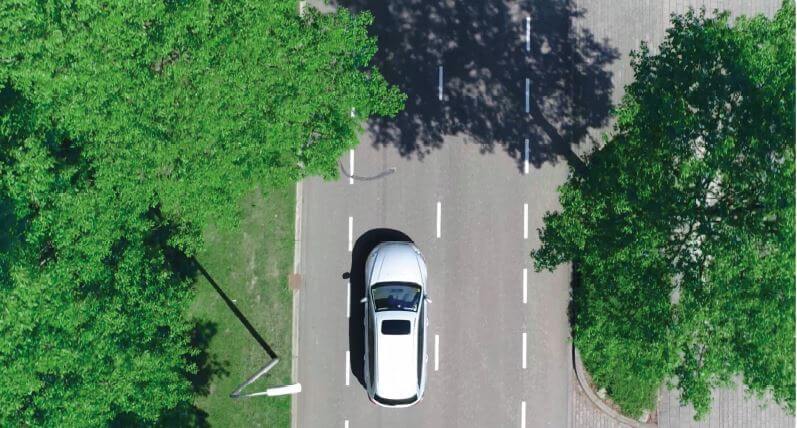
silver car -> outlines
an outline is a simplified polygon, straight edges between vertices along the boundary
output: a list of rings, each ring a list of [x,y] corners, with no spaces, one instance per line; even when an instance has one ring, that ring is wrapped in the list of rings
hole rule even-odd
[[[369,397],[374,403],[388,407],[406,407],[416,403],[422,399],[426,381],[426,327],[428,323],[427,312],[427,269],[423,258],[417,247],[412,242],[384,242],[374,248],[366,261],[365,274],[366,296],[361,300],[365,305],[365,338],[364,373],[366,386]]]

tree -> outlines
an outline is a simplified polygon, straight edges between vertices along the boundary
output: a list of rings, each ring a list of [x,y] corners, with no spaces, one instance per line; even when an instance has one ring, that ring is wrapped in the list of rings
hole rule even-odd
[[[366,32],[372,17],[344,11],[325,16],[311,10],[305,17],[298,17],[295,1],[179,2],[150,0],[146,2],[92,1],[71,4],[54,1],[31,2],[10,0],[0,6],[0,182],[1,217],[4,223],[0,277],[5,304],[0,320],[0,420],[12,425],[102,425],[120,416],[135,415],[133,419],[151,421],[190,398],[189,325],[183,314],[192,293],[174,254],[190,255],[201,249],[200,231],[211,222],[230,228],[236,224],[238,199],[257,185],[284,184],[310,175],[335,176],[338,156],[355,145],[359,121],[366,116],[395,114],[403,105],[404,96],[369,65],[377,44]]]
[[[595,383],[604,388],[622,409],[633,415],[654,407],[658,387],[667,380],[680,389],[683,403],[692,403],[700,418],[710,407],[711,389],[728,384],[738,375],[754,395],[769,394],[793,413],[795,402],[795,331],[794,160],[795,110],[794,1],[786,1],[773,20],[760,16],[738,19],[731,27],[727,12],[711,17],[693,11],[672,18],[672,27],[655,55],[644,44],[633,56],[634,78],[616,112],[617,122],[611,135],[588,159],[584,173],[573,172],[560,190],[561,211],[546,214],[541,247],[531,253],[537,269],[550,269],[570,261],[579,281],[573,292],[573,338]]]
[[[258,182],[289,182],[310,175],[336,176],[338,156],[356,145],[356,132],[361,117],[395,114],[402,108],[404,97],[395,87],[389,87],[379,73],[368,65],[376,49],[376,41],[366,33],[372,18],[368,13],[353,16],[344,9],[326,16],[311,9],[305,18],[298,17],[294,0],[226,2],[208,5],[202,2],[163,2],[152,0],[135,8],[124,2],[103,2],[68,8],[57,2],[9,4],[2,42],[0,79],[22,94],[32,105],[45,106],[57,125],[63,128],[77,151],[92,165],[93,179],[123,192],[128,189],[135,200],[145,200],[184,228],[175,238],[180,247],[193,253],[198,230],[210,220],[222,224],[234,224],[237,212],[219,207],[229,207]],[[350,118],[351,107],[355,109],[358,118]]]

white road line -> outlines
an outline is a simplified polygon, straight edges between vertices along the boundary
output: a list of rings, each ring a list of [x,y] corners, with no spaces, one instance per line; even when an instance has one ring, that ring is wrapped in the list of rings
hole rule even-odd
[[[523,304],[527,304],[527,288],[528,276],[528,272],[527,268],[524,268],[523,271]]]
[[[526,77],[525,84],[525,112],[529,114],[530,108],[529,92],[530,90],[530,79]]]
[[[435,348],[434,365],[434,370],[437,371],[439,370],[439,335],[435,334],[434,344]]]
[[[441,237],[441,202],[438,201],[436,207],[436,237],[439,238]]]
[[[523,213],[523,233],[524,239],[528,239],[528,204],[524,202]],[[351,225],[351,221],[350,219],[350,223]],[[350,250],[351,252],[351,247]]]
[[[351,252],[352,250],[353,228],[353,217],[349,216],[348,221],[348,251]]]
[[[526,16],[526,48],[527,52],[530,52],[530,23],[531,19],[530,16]]]
[[[354,174],[354,150],[350,149],[349,153],[350,157],[349,162],[349,184],[353,184],[354,180],[353,178]]]
[[[521,428],[525,428],[526,424],[526,402],[522,400],[521,405]]]
[[[347,319],[350,318],[350,281],[347,281],[347,287],[346,308],[346,313]],[[524,304],[525,302],[525,291],[524,293]],[[525,279],[525,274],[524,277]]]
[[[522,336],[522,369],[526,370],[527,364],[527,333],[523,331]]]
[[[349,428],[349,420],[345,420],[344,423],[344,428]]]
[[[528,174],[529,172],[529,156],[530,152],[529,147],[529,139],[525,139],[524,156],[524,174]]]
[[[443,66],[439,66],[438,69],[438,75],[439,79],[438,88],[438,98],[441,102],[443,99]]]
[[[345,370],[346,368],[345,376],[345,380],[346,386],[350,386],[350,351],[346,350]]]

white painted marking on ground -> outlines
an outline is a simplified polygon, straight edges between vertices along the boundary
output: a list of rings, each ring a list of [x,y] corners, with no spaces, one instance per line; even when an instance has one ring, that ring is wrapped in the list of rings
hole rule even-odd
[[[354,150],[350,148],[349,155],[350,153],[349,172],[349,184],[353,184],[354,180],[353,178],[354,174]]]
[[[353,228],[353,217],[350,216],[348,219],[348,251],[351,252],[352,250]]]
[[[529,145],[529,139],[525,139],[524,156],[524,174],[528,174],[529,172],[529,156],[530,152]]]
[[[523,304],[527,304],[527,288],[528,272],[527,268],[523,268]]]
[[[436,207],[436,237],[439,238],[441,237],[441,202],[438,201]]]
[[[528,113],[530,112],[530,102],[529,98],[530,84],[530,79],[526,77],[525,84],[525,112]]]
[[[522,336],[522,369],[526,370],[527,364],[527,333],[523,331]]]
[[[523,233],[524,239],[528,239],[528,204],[524,202],[523,213]]]
[[[345,370],[346,368],[345,376],[345,380],[346,386],[350,386],[350,351],[346,350]]]
[[[434,344],[435,348],[434,365],[434,370],[437,371],[439,370],[439,335],[435,334]]]
[[[350,421],[346,420],[344,422],[344,428],[349,428],[349,422]]]
[[[525,428],[526,424],[526,402],[522,400],[521,405],[521,428]]]
[[[531,19],[530,16],[526,16],[526,48],[527,52],[530,52],[530,23]]]
[[[347,319],[350,318],[350,281],[347,281],[347,286],[346,307],[346,313]],[[524,298],[524,304],[525,302],[525,297]],[[525,292],[524,291],[524,296],[525,296]]]
[[[439,66],[438,69],[438,75],[439,79],[438,88],[438,98],[441,102],[443,99],[443,66]]]

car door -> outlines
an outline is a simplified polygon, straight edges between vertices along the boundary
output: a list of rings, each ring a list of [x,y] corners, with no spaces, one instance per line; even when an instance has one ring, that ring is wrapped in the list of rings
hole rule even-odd
[[[369,292],[365,302],[364,330],[365,340],[364,346],[365,350],[364,361],[365,368],[364,373],[367,388],[370,393],[372,391],[374,367],[375,344],[374,337],[374,316],[370,299],[370,294]]]

